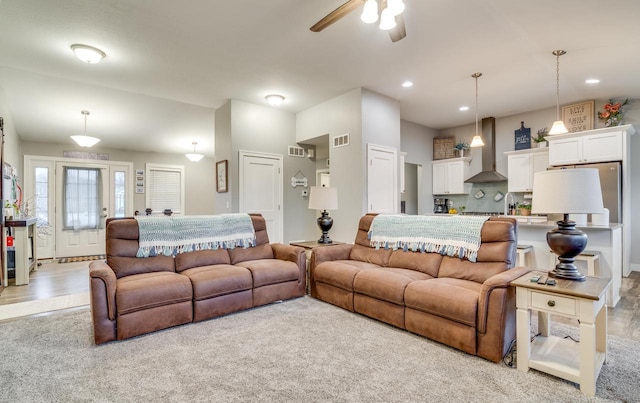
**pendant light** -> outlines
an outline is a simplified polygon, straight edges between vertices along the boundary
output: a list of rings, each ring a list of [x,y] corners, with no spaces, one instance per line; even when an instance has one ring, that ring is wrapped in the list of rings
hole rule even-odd
[[[200,161],[204,156],[204,155],[196,153],[197,141],[193,141],[192,143],[194,150],[194,152],[185,154],[186,157],[191,161],[195,163],[196,162]]]
[[[556,84],[557,118],[553,124],[549,132],[549,135],[554,135],[568,133],[568,131],[564,123],[560,118],[559,95],[559,57],[567,53],[563,50],[556,50],[551,53],[556,56]]]
[[[482,137],[479,132],[478,115],[478,78],[483,74],[478,72],[471,75],[475,80],[475,98],[476,102],[475,109],[476,114],[475,119],[475,136],[474,134],[471,144],[470,142],[470,147],[480,147],[485,145]]]
[[[367,0],[364,5],[362,14],[361,15],[361,20],[364,22],[369,24],[374,23],[378,20],[378,5],[376,0]]]
[[[95,137],[87,136],[87,116],[91,113],[86,110],[82,110],[81,113],[84,117],[84,135],[78,135],[70,136],[72,140],[74,140],[79,146],[87,148],[91,147],[100,142],[100,139]]]

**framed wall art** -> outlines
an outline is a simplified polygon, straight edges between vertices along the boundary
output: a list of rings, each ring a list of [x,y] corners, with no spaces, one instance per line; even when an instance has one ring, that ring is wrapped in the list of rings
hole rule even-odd
[[[595,115],[594,106],[594,101],[593,100],[564,106],[562,108],[562,119],[566,127],[570,133],[591,130],[594,128],[594,119]]]
[[[219,193],[223,193],[228,191],[228,183],[227,185],[228,177],[228,160],[223,160],[216,163],[216,191]]]

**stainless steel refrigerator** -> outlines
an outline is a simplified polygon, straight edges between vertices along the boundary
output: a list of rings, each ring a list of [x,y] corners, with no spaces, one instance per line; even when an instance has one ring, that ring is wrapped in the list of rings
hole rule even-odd
[[[555,167],[551,167],[548,169],[579,168],[594,168],[598,169],[600,178],[604,207],[609,210],[609,221],[612,223],[622,223],[622,175],[620,162],[608,162],[606,163],[599,163],[576,165],[570,165]]]

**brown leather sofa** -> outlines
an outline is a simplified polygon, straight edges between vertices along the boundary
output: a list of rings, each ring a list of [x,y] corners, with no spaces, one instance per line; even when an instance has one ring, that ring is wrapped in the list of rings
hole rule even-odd
[[[95,343],[99,344],[116,339],[121,340],[173,326],[199,321],[277,301],[306,295],[306,256],[303,248],[269,242],[264,218],[260,215],[251,215],[256,237],[256,246],[248,248],[223,249],[196,251],[179,254],[174,258],[169,256],[137,257],[139,231],[137,221],[132,218],[108,220],[106,231],[106,261],[95,261],[90,264],[90,276],[91,306]]]
[[[527,268],[513,268],[517,245],[517,222],[513,219],[502,217],[492,217],[482,225],[481,243],[475,263],[439,254],[375,248],[371,247],[367,235],[375,214],[367,214],[361,218],[354,244],[337,245],[329,248],[313,248],[310,266],[311,296],[351,311],[359,313],[495,362],[501,361],[515,337],[515,291],[509,282],[528,272]]]

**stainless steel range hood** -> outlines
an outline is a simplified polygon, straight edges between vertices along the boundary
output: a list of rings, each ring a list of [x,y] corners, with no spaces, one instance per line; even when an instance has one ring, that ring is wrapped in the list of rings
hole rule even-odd
[[[479,173],[466,180],[465,183],[479,183],[500,182],[507,181],[507,178],[496,171],[495,156],[495,117],[482,118],[482,134],[485,145],[481,147],[482,151],[482,171]]]

